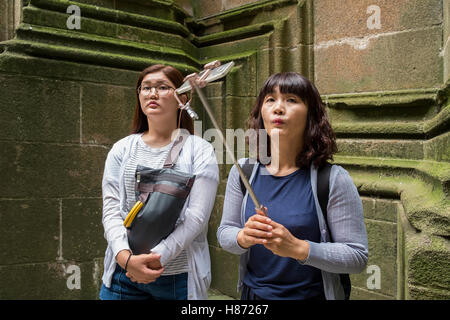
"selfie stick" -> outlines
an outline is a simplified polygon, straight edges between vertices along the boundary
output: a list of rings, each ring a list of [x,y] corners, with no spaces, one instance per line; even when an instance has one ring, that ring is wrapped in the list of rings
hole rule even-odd
[[[186,77],[188,82],[190,83],[190,87],[196,90],[203,105],[209,117],[219,134],[219,138],[225,147],[228,154],[231,158],[238,171],[243,183],[247,189],[248,193],[253,201],[256,209],[263,212],[267,217],[267,213],[264,207],[261,205],[254,192],[240,165],[238,163],[235,157],[233,152],[226,141],[219,125],[215,119],[208,102],[205,96],[200,87],[204,87],[208,81],[208,76],[206,75],[203,70],[200,77],[198,74],[192,74]],[[206,74],[213,74],[214,71],[220,63],[219,61],[215,61],[205,66],[205,70],[211,64],[216,67],[208,72]],[[226,75],[231,68],[230,66],[226,71],[221,74],[220,73],[220,77],[216,76],[214,80],[218,79]],[[231,61],[231,66],[235,64]],[[181,87],[186,87],[185,85]]]

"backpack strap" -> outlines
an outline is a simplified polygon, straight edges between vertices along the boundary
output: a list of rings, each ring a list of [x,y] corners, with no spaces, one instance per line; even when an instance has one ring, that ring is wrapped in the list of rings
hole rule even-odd
[[[329,194],[329,181],[331,169],[332,165],[327,162],[318,169],[317,184],[317,193],[318,199],[324,218],[328,231],[329,229],[327,215],[327,209]],[[333,242],[331,232],[329,233],[331,242]]]
[[[247,158],[244,163],[241,167],[243,172],[244,172],[246,178],[249,180],[252,172],[253,170],[254,164],[250,164],[250,158]],[[240,176],[239,177],[240,185],[242,194],[245,195],[247,191],[245,186]]]

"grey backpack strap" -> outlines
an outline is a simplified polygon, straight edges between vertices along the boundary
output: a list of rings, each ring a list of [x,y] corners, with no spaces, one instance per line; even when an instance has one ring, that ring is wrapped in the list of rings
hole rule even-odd
[[[250,162],[250,158],[247,158],[244,163],[241,167],[247,179],[248,180],[249,180],[253,170],[253,168],[255,164],[251,164]],[[247,191],[247,190],[243,182],[241,177],[239,176],[241,191],[243,195],[245,195]]]
[[[181,151],[183,146],[187,140],[189,136],[189,134],[184,133],[180,133],[173,143],[173,144],[168,154],[163,167],[166,168],[172,168],[175,164]]]

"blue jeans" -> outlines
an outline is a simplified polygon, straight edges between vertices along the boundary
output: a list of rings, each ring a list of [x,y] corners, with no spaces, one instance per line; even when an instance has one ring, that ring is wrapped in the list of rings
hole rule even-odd
[[[99,296],[101,300],[187,300],[187,273],[173,275],[161,276],[154,282],[148,284],[136,283],[132,282],[126,275],[126,271],[117,264],[116,269],[113,275],[110,289],[103,284],[102,285]]]

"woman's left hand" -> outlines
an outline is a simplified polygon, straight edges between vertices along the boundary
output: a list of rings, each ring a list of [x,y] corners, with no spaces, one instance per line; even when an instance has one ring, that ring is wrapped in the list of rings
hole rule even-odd
[[[267,239],[267,243],[263,245],[275,254],[284,257],[289,257],[293,258],[297,260],[304,260],[308,257],[309,251],[309,244],[307,241],[301,240],[293,236],[287,228],[280,224],[272,220],[269,224],[273,227],[272,231],[272,237]]]

